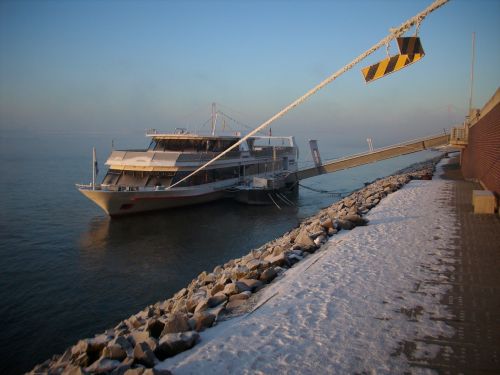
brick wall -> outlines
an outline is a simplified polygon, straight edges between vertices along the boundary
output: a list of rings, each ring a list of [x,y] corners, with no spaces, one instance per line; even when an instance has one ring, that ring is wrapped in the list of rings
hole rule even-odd
[[[462,166],[462,171],[465,178],[477,179],[483,183],[488,190],[494,191],[498,197],[500,194],[500,103],[497,103],[492,109],[478,120],[469,130],[468,145],[462,152],[461,158]]]

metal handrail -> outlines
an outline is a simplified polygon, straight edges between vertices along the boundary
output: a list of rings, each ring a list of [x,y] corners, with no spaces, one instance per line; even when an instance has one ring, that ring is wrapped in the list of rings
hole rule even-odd
[[[443,134],[438,134],[431,136],[418,138],[413,140],[403,142],[384,147],[374,149],[373,151],[366,151],[354,154],[336,159],[332,159],[324,162],[323,164],[327,164],[331,162],[336,162],[350,159],[361,156],[368,155],[386,150],[393,149],[397,147],[407,147],[411,144],[428,141],[443,136]]]

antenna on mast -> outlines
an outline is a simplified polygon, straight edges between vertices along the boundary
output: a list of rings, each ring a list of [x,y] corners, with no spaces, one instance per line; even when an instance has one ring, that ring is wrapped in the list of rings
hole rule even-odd
[[[473,32],[472,35],[472,54],[471,69],[471,73],[470,78],[471,76],[470,88],[469,109],[469,114],[468,112],[469,117],[469,121],[471,121],[472,111],[473,92],[474,72],[475,51],[475,32]]]

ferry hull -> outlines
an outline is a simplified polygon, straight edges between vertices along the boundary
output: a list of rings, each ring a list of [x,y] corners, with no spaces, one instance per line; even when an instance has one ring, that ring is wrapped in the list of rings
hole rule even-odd
[[[118,192],[114,191],[83,189],[79,189],[80,192],[95,203],[109,215],[113,217],[143,212],[162,210],[172,208],[211,202],[225,197],[225,192],[222,190],[204,190],[196,192],[190,191],[189,193],[181,194],[177,191],[132,192],[124,191]]]

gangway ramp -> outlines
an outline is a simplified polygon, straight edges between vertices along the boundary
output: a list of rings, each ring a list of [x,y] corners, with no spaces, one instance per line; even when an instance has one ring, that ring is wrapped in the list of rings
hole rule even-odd
[[[320,166],[307,168],[300,170],[294,174],[297,180],[301,180],[323,174],[330,173],[367,164],[376,162],[420,151],[449,144],[449,134],[441,134],[409,141],[367,152],[357,154],[325,162]]]

